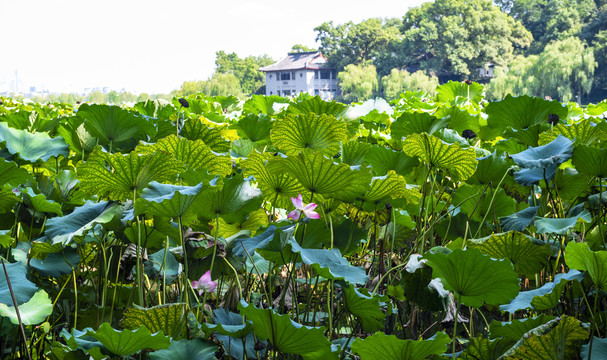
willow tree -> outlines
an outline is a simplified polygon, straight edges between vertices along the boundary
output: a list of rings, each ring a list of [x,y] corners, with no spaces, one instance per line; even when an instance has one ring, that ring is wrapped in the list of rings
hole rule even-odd
[[[338,73],[338,77],[342,91],[344,100],[350,102],[366,100],[374,96],[378,89],[378,83],[376,67],[373,65],[367,65],[363,64],[359,65],[350,64],[345,67],[344,71]]]
[[[400,94],[406,91],[417,91],[422,90],[429,93],[432,97],[436,93],[436,88],[439,84],[439,79],[435,76],[429,76],[422,70],[412,73],[412,74],[405,70],[392,69],[391,73],[389,75],[382,77],[381,82],[385,98],[389,100],[396,98]]]

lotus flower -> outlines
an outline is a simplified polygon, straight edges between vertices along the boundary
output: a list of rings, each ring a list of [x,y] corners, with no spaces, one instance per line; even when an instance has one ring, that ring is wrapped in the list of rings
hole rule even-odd
[[[216,282],[212,281],[210,271],[207,271],[206,273],[202,275],[198,281],[192,281],[192,288],[199,291],[199,295],[201,295],[205,292],[213,293],[217,286]]]
[[[304,204],[303,199],[300,193],[297,198],[291,198],[291,200],[296,209],[292,211],[288,214],[288,218],[290,218],[296,221],[300,218],[302,212],[307,217],[311,219],[319,219],[320,215],[313,210],[318,206],[314,203]]]

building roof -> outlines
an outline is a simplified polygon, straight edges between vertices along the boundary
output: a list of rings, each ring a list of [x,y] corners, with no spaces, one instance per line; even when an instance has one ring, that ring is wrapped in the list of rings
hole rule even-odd
[[[293,70],[310,69],[314,70],[321,69],[332,69],[328,63],[328,59],[319,52],[301,52],[299,53],[289,53],[287,57],[278,62],[271,65],[259,68],[259,71],[265,72],[280,71]]]

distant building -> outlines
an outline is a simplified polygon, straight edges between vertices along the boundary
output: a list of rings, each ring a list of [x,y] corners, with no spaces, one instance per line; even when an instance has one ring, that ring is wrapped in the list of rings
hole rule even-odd
[[[313,96],[318,95],[324,100],[333,100],[340,92],[337,79],[337,71],[330,66],[327,59],[319,52],[302,52],[300,53],[289,53],[287,57],[276,63],[265,67],[261,67],[259,71],[265,72],[266,78],[266,95],[277,95],[285,97],[292,97],[296,96],[300,93],[306,92]]]

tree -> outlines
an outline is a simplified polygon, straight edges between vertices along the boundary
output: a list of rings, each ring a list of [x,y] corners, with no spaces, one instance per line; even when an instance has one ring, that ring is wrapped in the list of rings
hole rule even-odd
[[[215,73],[210,79],[204,82],[203,91],[206,95],[211,96],[226,96],[233,95],[240,98],[244,97],[244,95],[240,83],[239,79],[233,74],[227,73]]]
[[[343,99],[347,102],[352,102],[365,100],[374,97],[378,89],[377,71],[374,65],[368,64],[367,65],[363,64],[359,65],[350,64],[345,67],[344,71],[338,73],[338,78],[341,86]]]
[[[318,49],[308,47],[304,45],[300,44],[295,44],[297,45],[293,45],[291,50],[290,53],[295,53],[312,52],[316,52],[317,50]]]
[[[437,0],[433,2],[427,2],[416,8],[411,9],[405,14],[403,24],[401,29],[404,37],[400,52],[405,61],[404,65],[418,65],[423,69],[437,73],[446,71],[461,77],[470,77],[474,79],[479,76],[476,70],[490,63],[497,65],[505,65],[516,55],[529,45],[532,39],[531,35],[521,23],[504,13],[489,0]]]
[[[539,92],[539,85],[535,79],[534,70],[534,66],[538,61],[538,55],[531,55],[527,57],[519,55],[510,63],[508,67],[502,66],[496,66],[494,69],[494,76],[486,87],[487,93],[487,98],[495,100],[500,100],[509,94],[515,96],[525,95],[536,96],[542,96]]]
[[[412,74],[405,70],[392,69],[390,75],[384,76],[381,80],[384,96],[388,100],[397,99],[398,95],[406,91],[417,91],[422,90],[434,96],[436,89],[439,84],[439,79],[435,76],[429,76],[423,71],[418,71]]]
[[[364,63],[372,62],[387,51],[389,48],[400,40],[399,28],[400,22],[398,19],[385,19],[371,18],[356,24],[349,22],[345,24],[335,25],[331,22],[326,22],[322,24],[314,29],[317,33],[316,41],[320,43],[320,50],[329,60],[333,66],[340,70],[344,69],[348,64],[352,64],[356,65]],[[386,74],[389,73],[390,69],[386,69]]]
[[[265,76],[259,70],[259,68],[274,63],[274,62],[268,55],[256,56],[249,56],[243,59],[239,58],[236,53],[232,53],[228,54],[223,51],[218,51],[216,54],[216,68],[215,73],[220,74],[231,74],[235,76],[239,82],[243,92],[249,95],[258,93],[260,88],[265,84]]]

